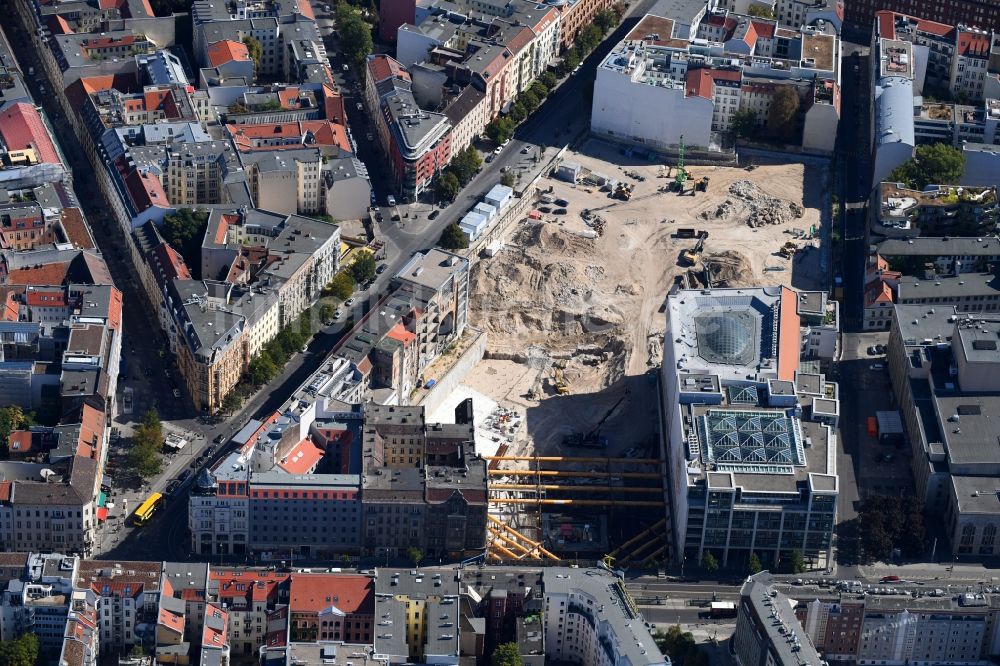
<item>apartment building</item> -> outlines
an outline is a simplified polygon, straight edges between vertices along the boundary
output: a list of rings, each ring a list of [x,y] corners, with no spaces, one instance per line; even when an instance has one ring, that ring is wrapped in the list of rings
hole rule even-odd
[[[709,14],[693,28],[678,20],[652,14],[646,15],[598,67],[590,129],[617,142],[652,148],[661,151],[675,150],[682,135],[686,146],[704,150],[720,150],[724,141],[716,134],[729,131],[736,111],[753,111],[759,125],[765,124],[773,97],[780,88],[791,87],[802,100],[802,146],[815,151],[831,152],[840,113],[839,61],[840,39],[832,26],[821,21],[794,31],[778,26],[777,22],[722,11]]]
[[[486,547],[486,462],[474,453],[474,427],[471,421],[455,424],[425,424],[422,407],[372,405],[365,410],[362,498],[363,509],[362,548],[366,553],[398,556],[414,545],[428,555],[469,556]]]
[[[383,569],[375,582],[375,615],[379,620],[379,627],[375,634],[374,651],[389,664],[428,663],[457,665],[460,661],[459,636],[460,588],[454,575],[447,571],[423,573],[417,570],[393,570]]]
[[[721,562],[746,562],[754,552],[764,563],[776,562],[796,550],[821,567],[829,561],[839,486],[835,458],[827,455],[839,415],[838,386],[823,375],[802,371],[798,363],[811,335],[803,339],[803,319],[819,317],[821,298],[800,307],[800,295],[787,288],[767,287],[748,290],[682,291],[668,298],[668,328],[665,338],[663,405],[668,472],[671,478],[670,533],[673,540],[671,558],[697,561],[709,551]]]
[[[278,614],[287,616],[288,588],[289,574],[272,571],[235,568],[212,568],[209,573],[208,585],[206,591],[206,609],[205,632],[212,631],[222,633],[216,620],[222,619],[223,612],[227,621],[225,627],[226,641],[233,659],[247,660],[263,646],[269,633],[269,626]],[[220,616],[210,621],[216,612]]]
[[[84,560],[79,563],[75,588],[86,590],[97,598],[95,606],[101,653],[114,652],[120,654],[129,650],[134,646],[143,644],[142,628],[154,620],[157,614],[162,568],[161,563],[136,561],[106,562]]]
[[[756,575],[748,578],[741,589],[736,629],[731,640],[736,661],[741,666],[763,666],[771,664],[824,663],[809,637],[799,624],[794,612],[794,601],[764,583],[765,576]]]
[[[872,227],[873,233],[890,238],[911,240],[930,237],[977,237],[991,234],[997,225],[997,193],[995,187],[961,187],[953,185],[931,185],[920,191],[907,188],[901,183],[881,182],[873,193],[873,208],[876,212]]]
[[[658,649],[645,623],[641,621],[641,614],[623,582],[604,568],[582,568],[550,567],[545,569],[542,576],[545,600],[544,609],[546,656],[551,659],[585,664],[626,663],[635,665],[666,666],[671,662]]]
[[[998,388],[991,377],[998,359],[994,337],[1000,329],[1000,319],[986,310],[996,310],[997,302],[984,302],[974,311],[962,312],[959,307],[946,304],[897,305],[889,341],[888,364],[893,390],[901,410],[908,440],[912,448],[912,462],[918,497],[922,499],[929,514],[943,516],[953,555],[961,557],[992,556],[994,522],[983,509],[990,500],[983,491],[995,478],[1000,468],[989,443],[996,439],[988,417],[997,399]]]
[[[7,553],[3,556],[7,566],[5,570],[2,606],[0,610],[0,633],[4,640],[12,640],[28,632],[34,633],[38,637],[40,648],[48,652],[58,651],[62,645],[64,632],[72,601],[75,576],[80,562],[78,558],[56,554],[18,553]]]
[[[901,271],[905,269],[912,274],[926,275],[928,268],[936,275],[955,276],[971,273],[989,272],[1000,259],[1000,240],[994,237],[952,237],[930,238],[922,237],[909,239],[899,239],[889,238],[878,243],[876,252],[890,264]]]
[[[289,592],[289,623],[292,642],[333,641],[360,644],[372,644],[376,627],[375,614],[375,581],[367,575],[339,573],[330,574],[316,573],[301,573],[292,577]]]
[[[932,0],[845,0],[845,19],[855,25],[864,26],[870,25],[880,9],[901,13],[904,12],[946,25],[962,24],[990,29],[1000,29],[1000,9],[989,0],[955,0],[951,2],[943,3]]]

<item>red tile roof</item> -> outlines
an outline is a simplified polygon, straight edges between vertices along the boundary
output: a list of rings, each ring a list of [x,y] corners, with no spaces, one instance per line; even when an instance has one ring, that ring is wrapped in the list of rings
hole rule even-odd
[[[60,214],[60,219],[63,230],[68,240],[75,247],[79,249],[94,249],[95,246],[88,227],[85,221],[81,210],[76,207],[67,207],[62,210]]]
[[[162,243],[158,246],[152,249],[152,253],[156,261],[161,272],[160,279],[171,281],[174,279],[191,279],[191,274],[182,257],[173,247],[166,243]]]
[[[34,307],[66,307],[67,301],[65,291],[61,290],[31,290],[26,293],[25,301],[28,305]]]
[[[70,262],[55,263],[20,269],[11,270],[7,278],[7,284],[16,285],[44,285],[63,284],[70,268]]]
[[[389,56],[385,55],[375,55],[368,59],[367,65],[370,72],[372,80],[377,83],[391,77],[400,78],[409,81],[410,77],[409,73],[405,70],[400,62]]]
[[[313,9],[309,0],[297,0],[297,6],[302,15],[311,20],[315,20],[315,15]]]
[[[776,23],[763,21],[751,21],[751,25],[759,37],[766,38],[773,38],[775,33]]]
[[[0,502],[9,502],[11,498],[12,481],[0,481]]]
[[[406,329],[402,322],[398,322],[387,332],[386,337],[401,342],[404,346],[407,345],[416,338],[416,334],[407,330]]]
[[[32,448],[32,433],[27,430],[12,431],[8,437],[8,448],[11,455],[22,455],[30,453]]]
[[[178,615],[166,609],[160,609],[158,624],[174,631],[180,634],[183,634],[185,625],[185,619],[183,615]]]
[[[30,104],[23,102],[19,102],[10,105],[0,115],[0,131],[8,150],[23,150],[32,147],[36,152],[41,162],[57,164],[61,162],[53,142],[37,110]]]
[[[370,577],[356,574],[293,574],[290,587],[289,607],[292,613],[318,613],[333,607],[346,614],[370,614],[374,612],[374,583]]]
[[[227,611],[216,605],[212,604],[207,604],[205,612],[205,621],[201,643],[202,648],[220,649],[227,645],[228,641],[228,625],[229,615]],[[217,619],[222,627],[216,628],[210,626],[209,618]]]
[[[988,35],[961,31],[958,37],[957,51],[960,55],[967,56],[989,57],[990,51],[990,39]]]
[[[207,55],[210,66],[217,67],[225,63],[236,61],[247,61],[251,60],[247,46],[245,44],[231,40],[222,40],[213,43],[209,46]]]
[[[279,585],[285,582],[288,578],[288,574],[254,570],[230,569],[214,569],[210,570],[210,580],[218,583],[217,593],[220,600],[237,598],[252,601],[262,601],[277,597]]]
[[[80,432],[76,455],[91,458],[97,458],[102,445],[106,421],[104,413],[84,403],[81,414]]]
[[[315,120],[313,121],[294,121],[277,124],[228,124],[226,128],[238,149],[243,152],[258,148],[271,149],[293,149],[301,147],[302,141],[307,133],[311,133],[314,139],[314,145],[327,146],[336,146],[345,151],[352,152],[345,128],[341,125],[325,120]],[[261,145],[264,141],[276,138],[297,138],[300,142],[279,146]]]
[[[120,328],[122,322],[123,306],[123,295],[121,291],[116,288],[112,288],[110,298],[108,320],[108,324],[109,328],[116,330]]]
[[[687,71],[686,84],[686,97],[697,96],[710,100],[713,98],[714,84],[711,69],[701,68]]]
[[[305,439],[293,448],[278,466],[289,474],[305,474],[313,471],[324,455],[324,451],[309,439]]]
[[[164,207],[169,206],[169,201],[160,181],[154,176],[147,172],[134,169],[125,177],[125,184],[136,211],[141,212],[153,206]]]

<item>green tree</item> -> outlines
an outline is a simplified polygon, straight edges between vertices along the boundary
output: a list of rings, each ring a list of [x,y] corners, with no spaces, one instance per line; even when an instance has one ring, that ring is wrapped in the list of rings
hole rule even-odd
[[[602,30],[596,25],[591,23],[583,28],[575,41],[579,48],[582,54],[588,54],[594,50],[601,42],[603,35]]]
[[[313,335],[312,313],[311,309],[308,309],[301,314],[299,318],[299,327],[301,336],[307,340]]]
[[[516,180],[515,176],[513,172],[508,170],[501,175],[501,184],[508,187],[514,187]]]
[[[518,102],[524,107],[527,114],[533,113],[538,108],[540,101],[537,95],[536,95],[529,89],[521,93],[518,97]]]
[[[34,666],[38,663],[39,653],[39,642],[36,635],[30,633],[13,640],[0,642],[0,666]]]
[[[482,164],[482,160],[478,151],[471,145],[457,154],[451,161],[450,168],[451,172],[455,175],[463,186],[469,182],[475,175]]]
[[[732,130],[738,138],[751,138],[757,134],[757,117],[754,111],[747,109],[742,109],[735,112],[732,117]]]
[[[512,137],[515,126],[513,121],[508,117],[499,117],[490,122],[486,127],[485,131],[487,136],[495,143],[499,144],[503,143]]]
[[[549,71],[545,71],[538,78],[538,82],[542,83],[549,91],[553,90],[558,84],[558,79],[556,75]]]
[[[673,625],[665,633],[658,631],[653,638],[660,650],[669,656],[672,664],[679,666],[700,666],[707,663],[707,659],[697,645],[693,636],[690,632],[684,632],[679,625]]]
[[[777,88],[772,98],[768,113],[767,125],[770,135],[776,140],[787,142],[794,142],[797,131],[797,117],[800,105],[800,99],[795,89],[789,85],[782,85]]]
[[[260,352],[250,362],[248,370],[249,379],[255,385],[259,386],[268,383],[273,377],[277,375],[279,369],[270,354],[266,352]]]
[[[160,472],[162,461],[160,451],[164,439],[162,428],[158,414],[155,410],[148,410],[144,416],[141,423],[135,430],[129,455],[130,464],[142,478],[146,479],[154,476]]]
[[[407,555],[414,567],[418,566],[424,555],[422,550],[418,547],[412,546],[407,549]]]
[[[459,179],[451,170],[447,170],[438,176],[435,186],[435,191],[438,198],[443,201],[453,201],[461,189],[461,184]]]
[[[523,662],[517,643],[513,642],[508,642],[499,645],[495,648],[491,656],[491,666],[522,666]]]
[[[200,210],[195,211],[190,208],[181,208],[175,213],[164,215],[163,233],[165,238],[170,245],[180,253],[192,274],[196,277],[200,277],[200,251],[206,230],[209,217],[208,211]]]
[[[772,19],[774,18],[773,10],[769,7],[762,5],[751,4],[747,10],[747,15],[757,18]]]
[[[535,80],[531,85],[528,90],[534,94],[540,101],[545,99],[548,95],[550,90],[546,85],[539,80]]]
[[[524,104],[519,101],[515,101],[510,110],[509,115],[513,122],[517,124],[521,123],[527,118],[528,112]]]
[[[342,271],[334,276],[329,286],[332,295],[342,301],[346,300],[353,294],[355,287],[355,283],[353,277],[346,271]]]
[[[965,156],[961,150],[944,143],[923,144],[916,148],[914,158],[899,166],[890,173],[887,179],[892,182],[901,182],[909,187],[922,190],[929,184],[949,185],[959,182],[965,172]]]
[[[791,554],[791,565],[792,573],[799,574],[806,571],[806,564],[802,552],[798,550],[793,550]]]
[[[243,399],[239,391],[235,388],[227,393],[222,403],[222,411],[228,414],[232,414],[238,411],[242,407]]]
[[[717,571],[719,567],[718,562],[710,550],[705,550],[701,559],[700,564],[701,568],[710,573]]]
[[[563,56],[561,67],[562,74],[569,74],[580,64],[581,60],[578,50],[574,47],[570,47]]]
[[[616,25],[618,21],[618,17],[616,16],[615,12],[609,9],[602,9],[594,16],[594,23],[602,33],[605,33]]]
[[[325,324],[333,320],[335,309],[333,305],[329,303],[324,303],[320,305],[318,314],[321,322]]]
[[[34,423],[33,415],[25,413],[21,407],[14,405],[0,408],[0,459],[5,459],[9,454],[9,437],[12,432],[28,427]]]
[[[259,70],[261,64],[263,53],[263,49],[261,44],[255,37],[248,35],[243,37],[242,42],[247,48],[250,56],[254,63],[255,71]]]
[[[449,250],[463,249],[468,247],[468,239],[458,224],[453,222],[443,230],[438,244],[443,248]]]
[[[760,560],[756,552],[752,552],[750,556],[748,566],[750,574],[756,574],[760,572],[763,568]]]
[[[361,66],[367,56],[371,54],[373,49],[373,43],[370,25],[363,20],[360,15],[353,11],[338,23],[338,31],[341,48],[348,61],[356,67]],[[338,5],[338,16],[341,11]]]
[[[349,269],[352,277],[357,284],[365,284],[374,278],[376,274],[377,265],[373,254],[367,250],[359,253]]]

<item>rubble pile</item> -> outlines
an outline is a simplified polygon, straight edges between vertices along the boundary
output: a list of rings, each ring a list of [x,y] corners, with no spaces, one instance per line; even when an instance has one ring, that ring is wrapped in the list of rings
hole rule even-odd
[[[724,219],[745,211],[747,224],[751,227],[782,224],[803,216],[805,211],[800,205],[766,194],[751,180],[740,180],[733,183],[729,189],[730,197],[720,202],[714,212],[704,211],[701,214],[702,219]]]

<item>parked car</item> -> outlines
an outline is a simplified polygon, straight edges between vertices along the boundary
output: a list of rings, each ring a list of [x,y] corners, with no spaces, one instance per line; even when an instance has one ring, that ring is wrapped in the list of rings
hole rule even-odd
[[[345,63],[342,66],[342,70],[345,72],[349,71],[349,65]]]
[[[211,445],[205,450],[204,454],[206,457],[210,457],[214,454],[215,450],[215,446]]]
[[[503,149],[505,144],[496,147],[493,152],[494,155],[499,155],[502,151]]]
[[[305,345],[305,344],[300,348],[300,352],[303,353],[307,352],[308,350],[308,345]]]
[[[376,270],[376,274],[382,274],[387,268],[387,264],[382,263],[378,266]]]
[[[218,434],[213,440],[214,444],[219,444],[223,442],[226,438],[224,434]]]
[[[355,303],[355,299],[352,297],[353,298],[348,298],[344,303],[345,308],[346,307],[350,307]]]
[[[879,582],[882,583],[889,583],[900,582],[901,578],[897,575],[888,575],[881,578]]]
[[[177,489],[180,484],[177,479],[173,479],[166,485],[164,493],[169,496],[173,494]]]
[[[875,346],[878,354],[886,354],[887,350],[887,346],[883,344],[879,344]]]
[[[373,134],[369,132],[370,133],[366,133],[366,137],[367,141],[372,142],[373,140]]]
[[[185,469],[187,470],[182,471],[180,475],[177,478],[178,484],[182,484],[192,475],[192,471],[189,469]]]
[[[172,391],[173,397],[176,399],[180,399],[181,395],[179,390],[175,387]]]
[[[871,364],[870,369],[874,371],[880,371],[884,369],[884,365],[881,363],[875,363]]]
[[[363,111],[363,104],[360,102],[359,101],[356,105],[357,110],[359,111]]]
[[[567,214],[567,209],[565,208],[557,208],[552,211],[553,214],[558,215],[563,215]]]
[[[867,349],[867,354],[871,356],[877,355],[878,352],[876,346],[872,345],[874,346],[869,346]]]
[[[486,163],[490,163],[495,160],[496,156],[496,154],[494,153],[490,153],[486,156],[485,161]]]
[[[528,146],[524,146],[520,152],[523,154],[527,155],[531,152],[531,148]]]
[[[339,308],[335,311],[334,316],[334,320],[338,320],[342,317],[343,313],[342,309]]]
[[[429,220],[433,220],[435,219],[439,216],[440,212],[439,210],[435,209],[429,214],[428,218]]]
[[[391,207],[393,207],[397,205],[395,199],[393,195],[388,195],[387,198],[387,204]]]

